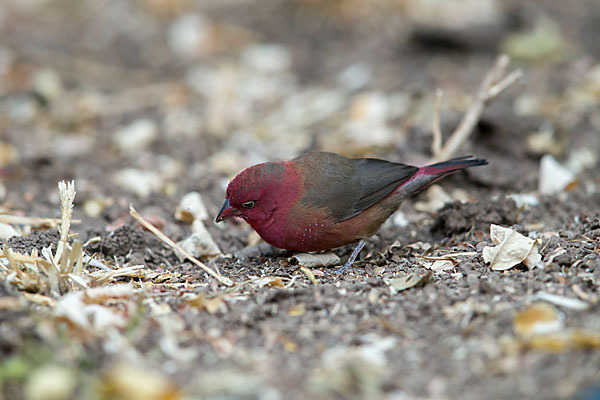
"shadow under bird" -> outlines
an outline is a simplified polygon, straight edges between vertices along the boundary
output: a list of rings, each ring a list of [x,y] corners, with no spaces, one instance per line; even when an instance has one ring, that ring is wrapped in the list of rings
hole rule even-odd
[[[380,226],[396,211],[404,200],[433,182],[449,174],[469,167],[486,165],[488,161],[470,156],[457,158],[419,168],[405,164],[370,158],[347,158],[334,153],[314,152],[283,162],[270,162],[254,165],[241,172],[229,183],[226,193],[226,199],[216,218],[217,223],[231,217],[242,217],[267,242],[276,247],[293,251],[310,252],[333,249],[350,243],[359,242],[348,260],[336,273],[340,273],[350,267],[365,244],[364,239],[375,234]]]

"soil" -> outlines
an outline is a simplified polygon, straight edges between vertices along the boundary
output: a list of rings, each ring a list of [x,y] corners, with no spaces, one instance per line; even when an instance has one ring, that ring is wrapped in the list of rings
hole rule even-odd
[[[118,276],[111,284],[131,284],[137,289],[129,305],[107,304],[127,313],[127,325],[111,333],[80,331],[57,316],[54,305],[36,303],[6,280],[0,280],[0,399],[39,398],[31,394],[40,366],[60,365],[75,379],[74,388],[61,398],[135,398],[135,383],[114,383],[120,365],[145,377],[137,385],[165,382],[152,396],[159,398],[254,399],[555,399],[597,399],[600,394],[600,165],[598,156],[577,174],[576,183],[556,194],[539,194],[540,159],[546,152],[528,146],[528,137],[551,126],[554,156],[565,165],[583,148],[600,153],[598,46],[600,7],[593,0],[576,2],[546,1],[524,6],[518,1],[497,2],[500,14],[489,26],[467,25],[460,29],[417,23],[394,1],[376,2],[372,9],[360,1],[220,2],[160,1],[33,1],[30,9],[10,1],[0,6],[0,129],[3,148],[10,145],[19,155],[14,159],[0,153],[0,174],[6,193],[2,207],[9,214],[61,218],[56,182],[74,179],[77,192],[71,230],[84,244],[84,252],[115,269],[144,265],[145,275]],[[427,190],[401,205],[402,223],[388,222],[368,242],[354,266],[342,275],[331,274],[331,268],[313,268],[314,279],[290,259],[291,253],[257,241],[249,226],[240,221],[212,224],[224,197],[224,184],[239,170],[254,163],[320,149],[418,164],[430,157],[430,98],[437,86],[445,90],[442,128],[445,140],[457,124],[468,101],[509,35],[531,29],[544,17],[558,27],[567,50],[533,60],[517,58],[511,66],[523,69],[524,79],[489,105],[463,151],[488,160],[490,165],[455,174],[437,183],[451,196],[459,188],[466,201],[452,201],[433,213],[417,206],[428,201]],[[232,289],[219,284],[189,260],[183,259],[129,216],[130,203],[175,242],[190,236],[192,227],[174,216],[181,197],[192,190],[201,193],[209,213],[204,225],[224,255],[200,259],[236,284]],[[556,304],[563,327],[596,334],[590,345],[535,346],[515,332],[514,316],[536,302],[541,291],[585,302],[585,310]],[[353,115],[350,99],[360,93],[394,93],[408,101],[407,112],[389,116],[386,122],[397,135],[376,144],[349,136],[335,136]],[[490,224],[503,225],[539,241],[543,267],[530,269],[521,264],[504,271],[493,270],[483,261],[482,248],[492,245]],[[195,48],[182,55],[168,47],[175,20],[185,15],[200,15],[211,23]],[[276,66],[248,67],[242,50],[259,43],[276,43],[291,54],[290,66],[281,73]],[[153,120],[158,132],[151,143],[129,152],[116,142],[115,132],[141,118]],[[5,240],[7,247],[22,255],[58,245],[59,234],[55,228]],[[128,167],[157,173],[163,184],[146,197],[117,182],[115,175]],[[287,98],[320,90],[339,94],[347,104],[324,118],[312,118],[321,110],[310,95],[284,107]],[[352,65],[369,65],[370,79],[358,89],[340,89],[340,72]],[[253,69],[265,68],[278,82],[268,89],[251,87]],[[395,293],[389,282],[413,273],[424,278],[419,285]],[[453,255],[455,266],[431,272],[426,257]],[[58,92],[41,82],[44,70],[57,72],[62,86]],[[194,71],[214,68],[213,81],[192,82]],[[521,205],[512,194],[532,194],[538,204]],[[220,81],[235,73],[242,89]],[[344,261],[353,249],[348,246],[333,251]],[[99,214],[86,211],[94,201],[103,205]],[[209,95],[194,87],[212,84]],[[63,295],[45,294],[59,302]]]

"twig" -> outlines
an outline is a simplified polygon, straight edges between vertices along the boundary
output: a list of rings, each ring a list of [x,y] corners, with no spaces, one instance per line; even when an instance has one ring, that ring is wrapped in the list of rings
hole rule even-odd
[[[442,89],[437,89],[436,92],[434,106],[434,112],[432,124],[433,124],[432,128],[433,138],[431,151],[434,156],[438,155],[441,151],[442,145],[441,118],[441,102],[443,95]]]
[[[522,77],[522,70],[515,70],[506,76],[506,71],[510,62],[510,58],[506,55],[500,55],[492,68],[487,74],[481,84],[474,103],[470,106],[460,123],[451,136],[443,146],[439,152],[433,152],[433,161],[441,161],[452,157],[458,149],[466,140],[472,132],[480,117],[485,106],[492,100]],[[437,134],[434,129],[434,142]],[[434,119],[436,118],[434,113]],[[432,144],[432,150],[434,149]]]
[[[183,255],[214,278],[219,282],[227,286],[233,286],[233,282],[228,278],[221,275],[204,264],[182,248],[146,220],[138,213],[132,205],[130,205],[130,215],[143,226],[172,248]]]
[[[491,87],[488,92],[488,96],[485,101],[488,101],[499,95],[503,91],[513,84],[522,77],[523,74],[521,70],[514,70],[502,80]]]

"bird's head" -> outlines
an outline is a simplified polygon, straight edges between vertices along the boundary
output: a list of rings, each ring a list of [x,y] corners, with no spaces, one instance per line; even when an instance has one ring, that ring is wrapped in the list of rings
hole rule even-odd
[[[231,217],[239,217],[251,224],[255,228],[271,218],[278,209],[279,205],[286,194],[285,187],[286,168],[283,163],[275,163],[269,162],[250,167],[238,174],[229,184],[226,193],[226,199],[216,219],[217,223]]]

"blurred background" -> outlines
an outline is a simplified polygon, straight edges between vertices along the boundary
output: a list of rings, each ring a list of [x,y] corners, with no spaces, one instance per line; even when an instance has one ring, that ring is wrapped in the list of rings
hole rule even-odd
[[[78,200],[105,195],[114,184],[138,196],[220,188],[233,174],[253,163],[291,158],[303,152],[319,149],[355,156],[377,156],[418,164],[430,157],[432,101],[435,88],[444,89],[443,130],[447,138],[499,51],[508,53],[525,72],[525,78],[488,109],[472,141],[462,151],[491,159],[498,168],[482,177],[493,187],[519,189],[536,187],[537,159],[548,152],[565,159],[574,146],[598,145],[590,131],[598,131],[599,54],[600,5],[595,1],[543,1],[532,3],[492,0],[337,0],[254,1],[130,0],[4,0],[0,6],[0,166],[15,189],[25,176],[53,186],[58,178],[76,178],[80,183]],[[520,161],[524,172],[508,166],[504,157]],[[38,197],[34,188],[25,200]]]

